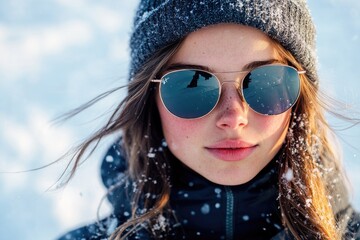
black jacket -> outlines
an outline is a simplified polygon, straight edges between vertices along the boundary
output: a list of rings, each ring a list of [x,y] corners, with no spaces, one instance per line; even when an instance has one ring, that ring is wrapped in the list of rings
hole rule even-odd
[[[278,195],[278,165],[275,158],[253,179],[247,183],[237,186],[223,186],[210,182],[178,161],[173,163],[172,168],[173,173],[170,203],[176,217],[164,218],[160,216],[155,227],[160,232],[166,226],[169,230],[169,235],[163,239],[204,239],[208,240],[215,239],[252,239],[290,240],[294,238],[283,228],[277,199]],[[113,213],[108,217],[100,221],[75,230],[68,233],[58,240],[107,239],[115,229],[130,217],[130,197],[136,186],[128,180],[125,174],[127,167],[124,153],[119,144],[114,144],[109,150],[104,159],[101,168],[101,173],[104,184],[109,190],[108,198],[113,207]],[[344,239],[360,239],[360,215],[355,212],[346,198],[333,203],[341,228],[345,229]],[[128,239],[152,239],[146,229],[142,229]],[[344,186],[340,183],[338,191],[341,195]],[[121,187],[113,187],[119,185]]]

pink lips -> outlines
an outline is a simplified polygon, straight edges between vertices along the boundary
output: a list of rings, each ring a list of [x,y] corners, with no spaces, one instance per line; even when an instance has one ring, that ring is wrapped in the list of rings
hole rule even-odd
[[[246,158],[247,157],[256,149],[257,145],[248,143],[238,140],[223,140],[225,141],[220,141],[214,144],[207,147],[206,148],[210,153],[211,154],[217,158],[224,161],[239,161]]]

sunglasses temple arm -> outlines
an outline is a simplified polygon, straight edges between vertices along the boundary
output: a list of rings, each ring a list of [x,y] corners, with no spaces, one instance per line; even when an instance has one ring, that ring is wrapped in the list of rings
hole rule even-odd
[[[162,81],[159,79],[153,79],[149,81],[152,82],[154,82],[157,83],[155,82],[159,83]]]
[[[302,71],[297,71],[299,75],[300,74],[305,74],[307,72],[304,70]]]

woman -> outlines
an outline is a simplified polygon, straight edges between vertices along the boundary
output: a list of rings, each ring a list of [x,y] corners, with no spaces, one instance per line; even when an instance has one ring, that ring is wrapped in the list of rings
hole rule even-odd
[[[195,239],[360,239],[360,217],[349,204],[344,179],[336,149],[331,144],[331,130],[324,117],[325,103],[320,98],[316,68],[315,43],[315,31],[305,0],[269,1],[260,0],[186,1],[144,1],[140,3],[136,16],[131,42],[131,64],[128,94],[113,114],[107,125],[80,147],[73,172],[86,149],[106,136],[115,133],[119,135],[119,141],[111,147],[102,165],[102,174],[105,185],[109,188],[108,198],[115,208],[113,214],[107,218],[67,234],[61,239]]]

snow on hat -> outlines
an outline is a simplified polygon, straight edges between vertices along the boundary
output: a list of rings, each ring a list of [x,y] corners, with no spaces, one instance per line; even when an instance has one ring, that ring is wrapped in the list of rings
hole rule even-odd
[[[315,28],[307,5],[306,0],[196,0],[192,1],[188,0],[141,0],[136,13],[133,30],[130,41],[131,57],[130,74],[130,78],[140,71],[142,65],[147,62],[149,58],[153,53],[169,44],[183,38],[190,33],[206,26],[221,23],[236,23],[254,27],[262,31],[272,38],[278,41],[282,46],[293,54],[293,55],[306,71],[308,76],[312,82],[317,82],[316,58],[315,49]]]

